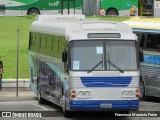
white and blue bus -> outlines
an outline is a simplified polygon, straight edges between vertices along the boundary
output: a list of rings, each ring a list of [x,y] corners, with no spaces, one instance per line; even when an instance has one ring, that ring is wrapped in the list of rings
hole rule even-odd
[[[71,111],[121,111],[127,113],[131,110],[137,110],[139,105],[139,90],[140,68],[139,61],[143,59],[143,55],[138,49],[138,45],[137,36],[132,31],[131,27],[124,23],[93,20],[86,20],[84,15],[55,15],[51,16],[43,15],[37,17],[36,21],[33,22],[30,29],[29,46],[29,52],[31,83],[31,89],[37,93],[39,103],[43,103],[45,99],[59,105],[62,109],[65,116],[70,115]]]
[[[140,90],[140,99],[145,100],[147,96],[149,96],[160,97],[160,25],[159,18],[135,18],[137,19],[132,18],[131,20],[123,21],[132,27],[133,31],[139,38],[139,46],[142,50],[143,48],[144,56],[144,60],[141,64],[141,71]]]

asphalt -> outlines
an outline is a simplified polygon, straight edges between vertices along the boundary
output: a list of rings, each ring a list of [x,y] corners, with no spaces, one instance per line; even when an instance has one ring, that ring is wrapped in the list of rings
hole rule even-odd
[[[19,90],[18,93],[18,97],[17,95],[17,91],[15,90],[1,90],[0,93],[0,102],[4,102],[17,101],[36,101],[37,99],[37,95],[31,91],[29,90],[24,90],[26,91],[22,90]]]

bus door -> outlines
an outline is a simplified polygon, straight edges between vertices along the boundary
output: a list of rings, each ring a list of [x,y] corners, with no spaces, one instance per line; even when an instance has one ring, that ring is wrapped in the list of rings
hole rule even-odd
[[[160,11],[159,13],[160,9],[160,0],[154,0],[154,6],[153,4],[154,10],[154,17],[160,17]]]
[[[139,10],[140,8],[139,12],[139,16],[153,16],[153,10],[154,4],[153,6],[154,0],[139,0]]]
[[[50,14],[54,15],[55,14],[59,14],[60,12],[61,3],[59,2],[62,0],[42,0],[42,4],[40,5],[42,5],[42,9],[41,14]]]

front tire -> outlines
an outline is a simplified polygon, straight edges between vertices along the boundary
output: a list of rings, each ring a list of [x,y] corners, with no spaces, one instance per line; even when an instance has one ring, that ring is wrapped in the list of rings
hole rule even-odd
[[[39,15],[40,13],[41,12],[37,9],[33,9],[35,8],[31,9],[27,12],[27,15]]]
[[[142,101],[146,99],[145,90],[145,86],[143,80],[141,78],[140,83],[140,94],[139,99]]]
[[[66,99],[64,95],[63,95],[61,99],[61,104],[62,112],[64,116],[64,117],[68,118],[71,117],[71,111],[68,111],[66,108]]]

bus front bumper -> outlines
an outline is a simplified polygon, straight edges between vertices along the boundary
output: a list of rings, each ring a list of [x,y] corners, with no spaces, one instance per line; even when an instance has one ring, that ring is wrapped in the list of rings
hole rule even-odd
[[[137,110],[139,105],[139,101],[137,100],[116,101],[84,101],[76,100],[72,100],[70,103],[70,110],[73,111],[77,111],[81,110],[86,111],[84,110],[89,111],[96,111],[98,110],[103,111],[122,110],[122,111],[125,110]]]

